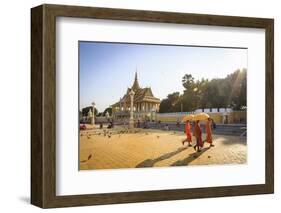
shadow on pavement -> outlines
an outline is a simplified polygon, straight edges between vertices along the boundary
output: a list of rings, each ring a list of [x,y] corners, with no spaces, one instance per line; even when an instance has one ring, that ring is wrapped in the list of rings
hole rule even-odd
[[[189,147],[183,147],[179,148],[175,151],[168,153],[166,153],[159,157],[154,159],[147,159],[143,161],[136,166],[136,168],[151,167],[153,167],[155,163],[156,163],[163,160],[167,159],[174,156],[187,149]]]
[[[186,166],[194,160],[198,158],[201,155],[208,150],[209,150],[209,146],[208,148],[204,148],[200,151],[202,152],[196,152],[191,154],[186,158],[182,160],[179,160],[175,162],[172,164],[170,165],[173,166]]]

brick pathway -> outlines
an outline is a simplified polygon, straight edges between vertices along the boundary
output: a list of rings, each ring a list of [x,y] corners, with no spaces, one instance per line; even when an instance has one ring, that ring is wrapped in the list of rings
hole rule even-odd
[[[99,129],[80,131],[80,169],[103,169],[124,168],[147,167],[185,166],[190,165],[228,164],[241,164],[246,163],[247,157],[247,153],[246,138],[242,138],[235,136],[213,135],[215,147],[208,148],[209,144],[206,143],[201,153],[196,153],[192,147],[188,147],[187,144],[182,145],[182,141],[185,138],[184,133],[179,132],[156,130],[148,130],[138,129],[131,132],[120,132],[125,129],[118,127],[113,130],[97,130]],[[203,134],[203,139],[206,137]]]

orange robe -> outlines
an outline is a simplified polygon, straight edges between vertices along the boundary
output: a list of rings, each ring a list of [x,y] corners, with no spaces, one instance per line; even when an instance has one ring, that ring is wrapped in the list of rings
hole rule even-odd
[[[211,125],[211,121],[207,121],[206,126],[206,142],[210,143],[211,145],[212,143],[212,134]]]
[[[202,136],[202,132],[200,127],[199,124],[196,123],[194,129],[194,136],[196,137],[197,145],[198,146],[202,147],[203,145]]]
[[[186,122],[185,126],[185,130],[187,139],[188,142],[192,142],[192,138],[190,128],[191,130],[191,126],[189,122]]]

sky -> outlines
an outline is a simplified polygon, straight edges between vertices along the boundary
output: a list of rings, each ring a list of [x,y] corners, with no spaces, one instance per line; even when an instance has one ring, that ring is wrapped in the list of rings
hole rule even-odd
[[[79,61],[80,109],[89,105],[94,101],[99,112],[101,112],[112,104],[116,103],[126,92],[128,87],[132,86],[134,80],[135,72],[137,71],[139,83],[141,87],[151,87],[153,93],[155,97],[162,99],[166,98],[168,94],[178,91],[182,93],[184,89],[181,82],[182,78],[185,74],[191,74],[196,79],[204,79],[223,78],[238,69],[247,68],[247,49],[237,48],[226,48],[187,46],[155,45],[143,44],[112,43],[79,41]]]

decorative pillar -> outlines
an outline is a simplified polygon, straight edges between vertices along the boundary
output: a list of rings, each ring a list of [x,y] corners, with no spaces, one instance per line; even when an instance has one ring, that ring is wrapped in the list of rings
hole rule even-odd
[[[120,97],[119,106],[119,112],[122,111],[122,104],[121,99]]]
[[[93,124],[94,126],[95,122],[95,102],[92,102],[93,110],[92,115],[91,124]]]
[[[144,110],[146,113],[147,109],[147,105],[145,101],[144,106]]]
[[[130,103],[131,101],[130,106],[130,115],[129,124],[129,128],[134,128],[134,110],[133,112],[134,102],[133,104],[135,92],[131,89],[130,94],[129,92],[130,98]]]

